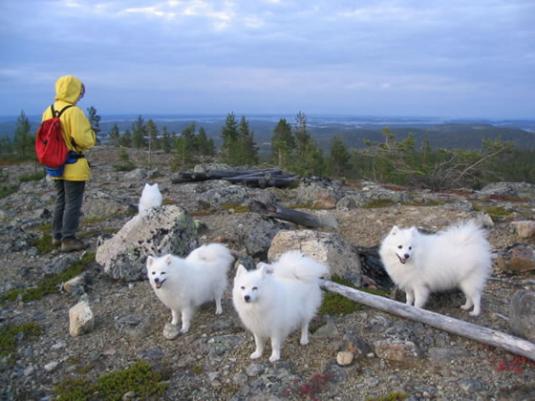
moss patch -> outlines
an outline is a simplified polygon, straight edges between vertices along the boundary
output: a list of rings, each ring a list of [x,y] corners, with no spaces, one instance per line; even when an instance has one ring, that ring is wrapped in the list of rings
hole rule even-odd
[[[20,289],[13,289],[3,294],[0,298],[0,303],[2,304],[6,302],[13,301],[20,295],[23,301],[27,302],[40,299],[49,294],[57,293],[61,283],[65,282],[82,273],[89,264],[94,261],[95,255],[94,253],[86,252],[80,260],[76,261],[70,266],[62,272],[45,276],[39,281],[35,287]]]
[[[19,177],[19,182],[24,183],[22,182],[26,182],[37,181],[43,179],[45,176],[45,174],[43,170],[40,170],[40,171],[33,173],[23,175]]]
[[[8,196],[18,191],[18,186],[16,185],[0,185],[0,198],[3,198]]]
[[[167,384],[162,382],[163,379],[159,373],[154,371],[146,361],[138,361],[126,369],[120,371],[116,371],[102,375],[97,379],[96,383],[92,383],[84,379],[68,379],[53,388],[56,396],[56,401],[90,401],[94,400],[113,401],[121,401],[124,394],[131,391],[136,392],[136,398],[144,400],[159,399],[164,393],[167,388]]]
[[[247,205],[235,204],[224,204],[220,207],[224,210],[231,211],[231,209],[233,213],[246,213],[250,211],[249,207]]]
[[[323,302],[319,310],[319,315],[344,315],[352,313],[361,309],[361,305],[339,294],[326,292],[324,294]],[[331,277],[331,281],[348,287],[355,288],[351,281],[335,275]]]
[[[27,339],[33,339],[40,336],[43,331],[40,325],[33,322],[30,322],[19,325],[7,325],[1,328],[0,329],[0,356],[9,356],[16,351],[17,345],[17,339],[21,337],[23,341]]]
[[[494,220],[502,220],[512,215],[512,211],[507,210],[504,208],[500,206],[486,206],[474,205],[474,210],[486,213],[487,214]]]
[[[407,399],[408,395],[406,393],[402,392],[393,392],[384,396],[367,398],[367,401],[402,401],[406,399]]]
[[[389,199],[376,199],[370,201],[363,206],[363,208],[371,209],[372,208],[380,208],[389,207],[394,205],[398,202],[395,202]]]
[[[39,238],[32,242],[32,245],[37,248],[38,251],[41,255],[46,254],[52,252],[55,248],[55,247],[52,243],[52,236],[48,233],[43,233]]]

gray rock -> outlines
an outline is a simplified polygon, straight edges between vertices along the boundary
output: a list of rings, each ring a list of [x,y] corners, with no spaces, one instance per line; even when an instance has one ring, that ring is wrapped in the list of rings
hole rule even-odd
[[[511,299],[510,312],[510,323],[512,332],[535,343],[535,291],[521,290],[515,293]]]
[[[150,330],[150,319],[142,315],[129,314],[122,316],[118,317],[115,321],[115,327],[120,333],[125,334],[131,337],[136,338],[142,338],[147,335]]]
[[[63,283],[62,287],[64,291],[72,295],[79,296],[84,293],[84,286],[86,281],[86,277],[85,273],[83,273]]]
[[[169,322],[165,324],[163,331],[163,337],[167,339],[168,340],[173,340],[179,336],[180,334],[180,329],[179,325],[174,325]]]
[[[82,208],[83,215],[87,218],[100,220],[128,213],[130,209],[130,202],[126,199],[122,199],[100,190],[90,191],[86,193]]]
[[[329,320],[326,324],[318,328],[313,334],[314,337],[325,338],[333,338],[339,336],[339,332],[334,322],[335,321]]]
[[[336,233],[319,232],[311,230],[304,230],[296,231],[282,230],[274,237],[270,248],[268,252],[268,260],[274,261],[281,256],[284,252],[297,249],[302,251],[306,255],[328,266],[330,270],[331,277],[335,275],[350,280],[356,287],[360,286],[361,278],[361,273],[360,260],[358,256],[346,242]]]
[[[397,361],[405,361],[417,358],[419,357],[419,352],[416,346],[413,342],[409,341],[398,340],[394,339],[395,340],[379,340],[374,342],[375,353],[379,357],[383,359]]]
[[[52,361],[44,365],[44,370],[47,372],[51,372],[55,370],[59,365],[60,362],[58,361]]]
[[[135,169],[130,171],[124,174],[124,179],[127,181],[135,181],[135,182],[144,180],[147,176],[147,172],[145,169],[141,168],[137,168]]]
[[[478,380],[474,379],[464,379],[459,382],[459,386],[465,393],[469,395],[482,390],[485,388],[485,384]]]
[[[522,197],[531,198],[535,197],[535,185],[533,184],[522,182],[498,182],[489,184],[484,187],[479,191],[478,190],[478,195],[487,196],[497,195],[502,196],[515,196]]]
[[[354,357],[354,353],[350,351],[341,351],[337,353],[336,357],[336,361],[338,365],[342,366],[346,366],[350,365],[353,361]]]
[[[184,210],[173,205],[166,205],[156,209],[152,209],[145,214],[135,216],[122,227],[120,231],[111,238],[102,242],[97,248],[96,261],[104,267],[104,272],[116,279],[131,281],[143,279],[146,275],[146,259],[148,255],[161,255],[169,253],[179,256],[186,255],[197,246],[196,230],[192,219]]]
[[[448,347],[433,347],[428,350],[428,354],[429,358],[434,364],[439,365],[444,365],[456,360],[464,354],[464,350]]]
[[[246,372],[247,376],[252,377],[258,376],[260,374],[264,371],[264,367],[261,364],[252,362],[245,368],[245,374]]]
[[[305,205],[308,207],[316,209],[334,209],[340,196],[340,192],[338,188],[325,182],[307,182],[309,183],[302,182],[296,190],[296,204]]]

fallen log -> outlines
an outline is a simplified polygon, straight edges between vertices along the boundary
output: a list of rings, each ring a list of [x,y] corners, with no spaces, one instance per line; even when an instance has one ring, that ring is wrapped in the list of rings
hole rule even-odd
[[[287,221],[309,228],[321,228],[323,227],[336,228],[337,224],[335,219],[328,219],[319,217],[308,213],[286,208],[276,204],[266,204],[256,200],[253,200],[248,203],[249,209],[252,212],[258,213],[269,217]]]
[[[331,292],[337,293],[352,300],[385,312],[427,324],[433,327],[486,344],[501,348],[512,353],[521,355],[535,362],[535,344],[529,341],[504,333],[457,319],[426,310],[417,308],[379,296],[367,293],[326,280],[322,280],[321,286],[325,289]]]
[[[267,169],[239,170],[216,170],[208,172],[181,172],[170,181],[175,184],[194,182],[199,182],[209,180],[217,180],[222,179],[233,183],[262,188],[273,186],[274,187],[284,188],[292,186],[296,183],[297,177],[293,175],[285,173],[279,169],[273,168]]]

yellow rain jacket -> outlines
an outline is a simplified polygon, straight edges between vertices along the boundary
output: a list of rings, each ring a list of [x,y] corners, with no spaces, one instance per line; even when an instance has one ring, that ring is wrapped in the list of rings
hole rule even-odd
[[[62,113],[60,117],[62,127],[65,138],[65,142],[68,149],[80,153],[93,147],[96,143],[96,135],[83,111],[75,105],[78,100],[82,90],[82,82],[77,78],[71,75],[67,75],[59,78],[56,82],[55,88],[56,92],[55,101],[53,105],[56,112],[61,111],[66,105],[74,105]],[[90,177],[90,168],[87,159],[83,157],[78,159],[75,163],[65,165],[63,176],[56,178],[70,181],[87,181]],[[53,118],[50,106],[43,112],[42,121]]]

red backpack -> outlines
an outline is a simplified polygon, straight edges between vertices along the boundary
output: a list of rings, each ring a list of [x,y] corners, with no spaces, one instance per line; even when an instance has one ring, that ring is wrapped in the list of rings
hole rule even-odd
[[[67,159],[69,151],[65,143],[61,125],[60,117],[62,113],[73,105],[67,105],[60,112],[55,111],[53,105],[51,105],[52,118],[43,121],[39,127],[36,135],[35,146],[35,150],[38,161],[43,165],[50,168],[57,168],[63,166]]]

